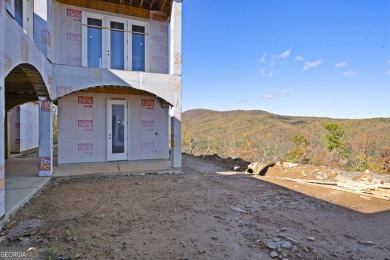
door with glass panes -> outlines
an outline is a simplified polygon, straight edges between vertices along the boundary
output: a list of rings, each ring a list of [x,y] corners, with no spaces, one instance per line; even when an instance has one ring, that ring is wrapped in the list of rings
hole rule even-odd
[[[116,161],[127,160],[128,134],[127,104],[127,100],[107,100],[107,161]]]
[[[147,71],[147,43],[146,39],[147,33],[147,23],[114,17],[88,13],[83,13],[83,44],[82,48],[83,54],[83,66],[90,67],[116,69],[120,70]]]

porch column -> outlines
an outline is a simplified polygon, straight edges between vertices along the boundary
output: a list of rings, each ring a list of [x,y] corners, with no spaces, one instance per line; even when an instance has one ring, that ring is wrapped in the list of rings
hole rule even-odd
[[[4,93],[5,85],[5,73],[4,69],[5,55],[4,57],[5,49],[5,17],[6,15],[4,9],[5,1],[1,1],[0,8],[0,123],[1,121],[0,130],[0,217],[5,214],[5,157],[4,150],[5,144],[4,140],[5,134],[4,128],[5,110],[5,91]]]
[[[171,156],[170,154],[171,166],[174,168],[178,168],[182,167],[182,163],[181,144],[181,110],[179,110],[175,107],[174,106],[171,110]]]
[[[182,60],[182,0],[173,0],[172,4],[172,8],[170,26],[170,74],[177,75],[176,90],[177,92],[175,93],[176,97],[174,106],[170,109],[171,123],[171,167],[178,168],[182,167],[181,140],[181,117],[182,107],[181,98],[182,100],[181,91]]]
[[[38,174],[40,177],[51,176],[53,168],[53,105],[51,101],[45,98],[40,98],[39,105],[39,153],[38,170]]]
[[[182,0],[173,0],[172,5],[170,28],[170,70],[171,74],[178,75],[182,76],[182,18]]]

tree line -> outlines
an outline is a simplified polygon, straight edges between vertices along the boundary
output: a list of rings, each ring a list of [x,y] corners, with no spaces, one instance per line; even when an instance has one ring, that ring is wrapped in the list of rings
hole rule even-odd
[[[183,133],[182,148],[183,152],[195,155],[208,154],[217,154],[223,157],[241,158],[248,161],[256,161],[267,163],[278,161],[285,161],[303,164],[324,165],[335,168],[353,171],[362,171],[369,170],[374,172],[390,174],[390,143],[386,140],[377,132],[358,131],[355,134],[348,136],[342,127],[336,123],[328,123],[324,125],[322,131],[311,131],[307,137],[304,133],[294,134],[288,138],[286,132],[279,133],[277,128],[268,132],[242,131],[238,134],[235,132],[224,131],[220,128],[216,128],[203,133],[192,131],[185,121],[183,124]],[[309,131],[302,131],[307,134]]]

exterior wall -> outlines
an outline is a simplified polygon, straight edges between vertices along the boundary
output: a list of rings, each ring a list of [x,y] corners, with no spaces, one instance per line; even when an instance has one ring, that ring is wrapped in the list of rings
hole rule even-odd
[[[8,75],[9,72],[20,64],[30,64],[36,68],[40,74],[47,88],[50,98],[52,98],[52,66],[35,44],[35,42],[27,35],[25,33],[16,22],[16,21],[7,15],[3,15],[5,22],[5,33],[6,37],[0,39],[1,42],[4,42],[5,46],[5,59],[4,61],[5,75]]]
[[[4,135],[5,131],[4,127],[5,111],[5,98],[4,94],[5,84],[4,85],[5,73],[4,67],[3,65],[5,61],[5,41],[3,40],[5,35],[5,19],[6,15],[5,10],[5,0],[0,0],[0,118],[1,122],[0,127],[0,147],[3,149],[0,149],[0,216],[3,216],[5,213],[5,156],[4,151],[5,141]]]
[[[11,153],[19,153],[31,149],[38,147],[39,115],[39,108],[37,103],[33,102],[18,106],[11,110],[10,119],[10,137]]]
[[[10,135],[10,144],[11,148],[10,152],[13,153],[19,153],[20,151],[20,107],[18,106],[10,110],[10,118],[9,120],[10,124],[9,128],[10,132],[9,137]]]
[[[149,65],[145,68],[145,72],[168,74],[168,24],[164,13],[158,12],[151,12],[149,20],[94,10],[61,4],[53,2],[54,30],[53,41],[55,45],[55,50],[54,63],[75,66],[82,66],[82,49],[83,33],[82,18],[85,12],[104,15],[112,17],[129,19],[148,23],[147,29],[148,33],[146,36],[146,64]],[[129,52],[129,58],[132,58]]]
[[[160,101],[152,96],[147,95],[131,94],[124,95],[122,90],[118,90],[119,93],[98,93],[80,92],[71,94],[59,99],[58,104],[58,164],[89,162],[107,162],[107,122],[106,99],[124,99],[128,101],[128,160],[155,159],[169,159],[168,138],[168,108],[161,108]],[[145,106],[143,100],[153,100],[153,105]]]
[[[52,23],[52,1],[48,0],[34,0],[34,30],[33,34],[35,43],[42,53],[50,60],[52,60]]]

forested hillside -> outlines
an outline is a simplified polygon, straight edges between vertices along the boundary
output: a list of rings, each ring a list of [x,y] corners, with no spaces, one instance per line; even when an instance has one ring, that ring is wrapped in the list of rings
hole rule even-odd
[[[230,111],[222,112],[200,109],[184,111],[182,124],[183,138],[183,152],[196,155],[205,154],[217,154],[223,157],[241,158],[251,161],[271,162],[277,160],[284,160],[301,163],[306,163],[322,165],[329,165],[350,170],[362,170],[369,169],[377,172],[390,173],[389,159],[390,155],[390,118],[379,118],[354,120],[323,118],[282,116],[262,111]]]

